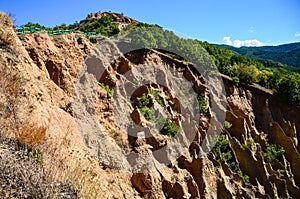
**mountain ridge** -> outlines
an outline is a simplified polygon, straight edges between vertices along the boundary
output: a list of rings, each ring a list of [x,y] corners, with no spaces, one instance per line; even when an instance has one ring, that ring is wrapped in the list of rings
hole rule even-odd
[[[295,67],[300,67],[300,42],[293,42],[295,43],[290,43],[274,46],[249,47],[245,47],[245,46],[237,48],[237,47],[232,46],[224,44],[212,44],[219,47],[228,49],[238,54],[257,59],[266,59],[275,61],[284,64]]]

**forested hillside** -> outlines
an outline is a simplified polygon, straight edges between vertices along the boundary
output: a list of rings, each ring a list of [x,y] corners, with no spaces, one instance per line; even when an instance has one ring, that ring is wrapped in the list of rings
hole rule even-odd
[[[263,59],[272,60],[275,62],[280,62],[282,66],[286,65],[286,67],[290,66],[295,67],[300,67],[300,43],[290,43],[292,44],[286,44],[277,46],[273,46],[251,47],[243,47],[237,48],[232,46],[226,45],[217,45],[217,46],[228,49],[241,55],[242,55],[253,58],[259,59]],[[273,67],[276,66],[274,63]]]

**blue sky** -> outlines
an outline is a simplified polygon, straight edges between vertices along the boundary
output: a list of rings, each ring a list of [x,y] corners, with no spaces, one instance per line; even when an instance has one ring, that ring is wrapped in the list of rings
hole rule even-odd
[[[154,23],[166,28],[182,34],[188,37],[212,43],[227,43],[235,46],[252,45],[275,45],[300,41],[300,0],[204,0],[169,1],[155,0],[150,1],[136,0],[90,0],[86,1],[80,0],[53,0],[49,1],[45,0],[0,0],[0,10],[14,15],[16,19],[16,25],[21,25],[29,22],[37,22],[46,26],[52,26],[64,23],[70,24],[83,19],[90,13],[100,11],[112,11],[122,13],[137,20],[148,23]]]

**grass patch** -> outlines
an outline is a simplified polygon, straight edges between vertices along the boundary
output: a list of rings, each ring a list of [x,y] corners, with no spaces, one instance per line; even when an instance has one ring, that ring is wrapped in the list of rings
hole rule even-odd
[[[47,172],[43,166],[43,165],[38,162],[42,160],[42,154],[39,150],[30,148],[15,141],[4,137],[0,133],[0,198],[43,198],[47,199],[58,198],[81,198],[79,191],[72,183],[59,181],[54,179],[52,175]]]
[[[114,90],[107,85],[103,84],[104,83],[99,83],[99,86],[103,88],[103,89],[107,91],[110,96],[113,96]]]

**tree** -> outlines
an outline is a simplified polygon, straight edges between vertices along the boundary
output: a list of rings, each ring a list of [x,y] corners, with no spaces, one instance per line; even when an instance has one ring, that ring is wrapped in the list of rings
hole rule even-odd
[[[300,79],[295,76],[291,75],[285,75],[281,80],[278,85],[278,89],[277,93],[285,100],[288,102],[299,102],[300,100]]]

